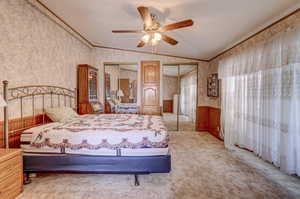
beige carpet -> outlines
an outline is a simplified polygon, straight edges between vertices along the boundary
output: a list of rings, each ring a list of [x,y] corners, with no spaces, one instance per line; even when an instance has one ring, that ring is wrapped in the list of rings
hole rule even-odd
[[[141,186],[137,187],[134,186],[133,176],[127,175],[110,175],[78,174],[50,174],[35,178],[31,184],[24,186],[24,192],[17,199],[80,199],[156,199],[205,199],[212,198],[227,199],[247,198],[251,199],[258,198],[267,198],[274,199],[293,198],[288,191],[281,187],[277,184],[263,176],[259,171],[251,167],[234,157],[223,147],[223,143],[206,133],[188,132],[171,132],[171,141],[170,145],[172,157],[172,172],[169,174],[153,174],[140,177]]]
[[[189,117],[182,115],[177,116],[176,114],[168,113],[163,113],[163,121],[164,121],[166,128],[167,126],[168,131],[177,131],[177,119],[179,119],[179,131],[195,131],[195,126],[196,126],[194,122],[189,119]]]

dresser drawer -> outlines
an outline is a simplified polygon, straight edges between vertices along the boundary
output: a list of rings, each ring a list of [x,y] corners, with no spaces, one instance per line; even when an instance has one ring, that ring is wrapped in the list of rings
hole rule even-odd
[[[21,183],[22,177],[22,165],[20,164],[15,165],[14,167],[10,168],[9,172],[1,172],[0,183],[0,189],[4,188],[6,184],[12,183],[14,181],[20,181]]]
[[[10,173],[13,172],[14,172],[18,169],[19,169],[18,171],[20,172],[22,168],[22,160],[21,156],[16,156],[6,161],[1,163],[0,166],[0,181],[6,176]]]
[[[13,199],[17,197],[21,192],[22,191],[22,187],[18,181],[16,181],[12,183],[7,185],[5,188],[0,188],[0,199]]]
[[[21,192],[22,191],[23,177],[23,163],[21,151],[18,149],[0,149],[0,199],[13,199],[17,197]]]

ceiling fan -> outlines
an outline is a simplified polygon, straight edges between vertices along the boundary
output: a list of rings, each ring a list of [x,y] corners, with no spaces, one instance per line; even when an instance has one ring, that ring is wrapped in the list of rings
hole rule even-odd
[[[149,12],[149,9],[146,7],[139,7],[137,8],[144,22],[144,26],[143,30],[114,30],[111,32],[116,33],[140,33],[144,34],[141,40],[138,44],[137,47],[142,47],[146,44],[150,42],[151,46],[155,46],[161,39],[168,43],[172,45],[175,45],[179,42],[174,39],[166,35],[165,32],[177,29],[188,27],[193,25],[193,20],[190,19],[171,24],[163,26],[162,27],[158,21],[157,23],[157,16],[154,14]]]

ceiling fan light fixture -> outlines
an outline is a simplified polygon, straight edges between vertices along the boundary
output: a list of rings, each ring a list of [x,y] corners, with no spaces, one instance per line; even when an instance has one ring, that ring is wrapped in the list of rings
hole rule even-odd
[[[156,32],[155,34],[154,32],[154,38],[156,41],[160,41],[162,39],[162,35],[161,34]]]
[[[157,40],[154,38],[152,38],[151,41],[151,45],[154,46],[158,44],[158,40]]]
[[[142,38],[142,42],[143,41],[146,43],[148,43],[150,39],[150,35],[149,34],[145,34]]]

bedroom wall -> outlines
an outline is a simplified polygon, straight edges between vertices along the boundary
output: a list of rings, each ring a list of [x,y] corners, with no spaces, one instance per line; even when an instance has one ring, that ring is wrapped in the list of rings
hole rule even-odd
[[[231,56],[240,51],[244,49],[250,48],[258,44],[259,43],[263,42],[267,39],[274,36],[279,33],[285,31],[286,31],[291,28],[295,25],[300,23],[300,10],[299,10],[294,14],[265,30],[248,40],[230,50],[218,57],[210,61],[208,74],[217,73],[218,71],[219,61],[226,57]],[[217,98],[214,100],[210,100],[210,102],[211,106],[219,108],[221,105],[221,98]]]
[[[198,106],[209,106],[213,107],[217,106],[218,102],[219,102],[219,98],[212,97],[208,97],[207,94],[207,80],[208,76],[212,73],[216,73],[218,71],[212,68],[211,67],[209,63],[208,63],[204,65],[202,65],[201,72],[199,73],[198,82],[198,89],[199,87],[198,94],[199,92],[198,98],[200,98],[201,98],[201,100],[199,99],[198,102],[199,103]]]
[[[76,66],[79,64],[87,64],[91,63],[92,57],[92,49],[86,44],[77,38],[56,19],[49,19],[50,14],[33,0],[32,1],[22,0],[0,0],[0,33],[1,37],[0,42],[0,58],[1,62],[0,73],[1,84],[3,80],[9,80],[9,87],[44,84],[49,85],[53,85],[65,87],[72,89],[76,88]],[[30,113],[31,110],[25,105],[25,115]],[[13,109],[9,111],[11,115],[18,115]]]
[[[165,75],[163,75],[163,100],[173,100],[173,96],[178,93],[178,78],[176,77]]]
[[[155,55],[139,53],[125,51],[109,49],[99,48],[95,48],[93,51],[93,65],[99,69],[99,78],[100,86],[99,91],[100,95],[100,99],[103,103],[104,99],[104,81],[103,62],[136,62],[140,64],[141,61],[154,60],[159,60],[161,64],[165,63],[184,62],[196,62],[186,59],[176,58],[164,56]],[[199,104],[206,103],[207,99],[206,98],[206,84],[202,85],[207,79],[199,81],[198,91],[199,95],[198,100]],[[208,66],[209,66],[208,62],[198,62],[199,70],[199,79],[207,76],[208,70]],[[140,84],[138,84],[138,104],[140,104]],[[140,81],[140,66],[139,64],[138,69],[138,81]],[[163,88],[162,74],[161,70],[161,88]],[[161,101],[162,106],[163,95],[160,95]],[[161,69],[162,71],[162,66]]]
[[[210,74],[213,74],[218,73],[218,67],[215,65],[211,64],[211,61],[208,65],[206,73],[206,75],[201,78],[202,84],[202,85],[206,87],[202,89],[205,89],[205,96],[204,103],[200,106],[208,106],[218,108],[220,107],[221,99],[221,97],[209,97],[207,95],[207,79]],[[221,95],[221,80],[219,83],[219,96]]]

